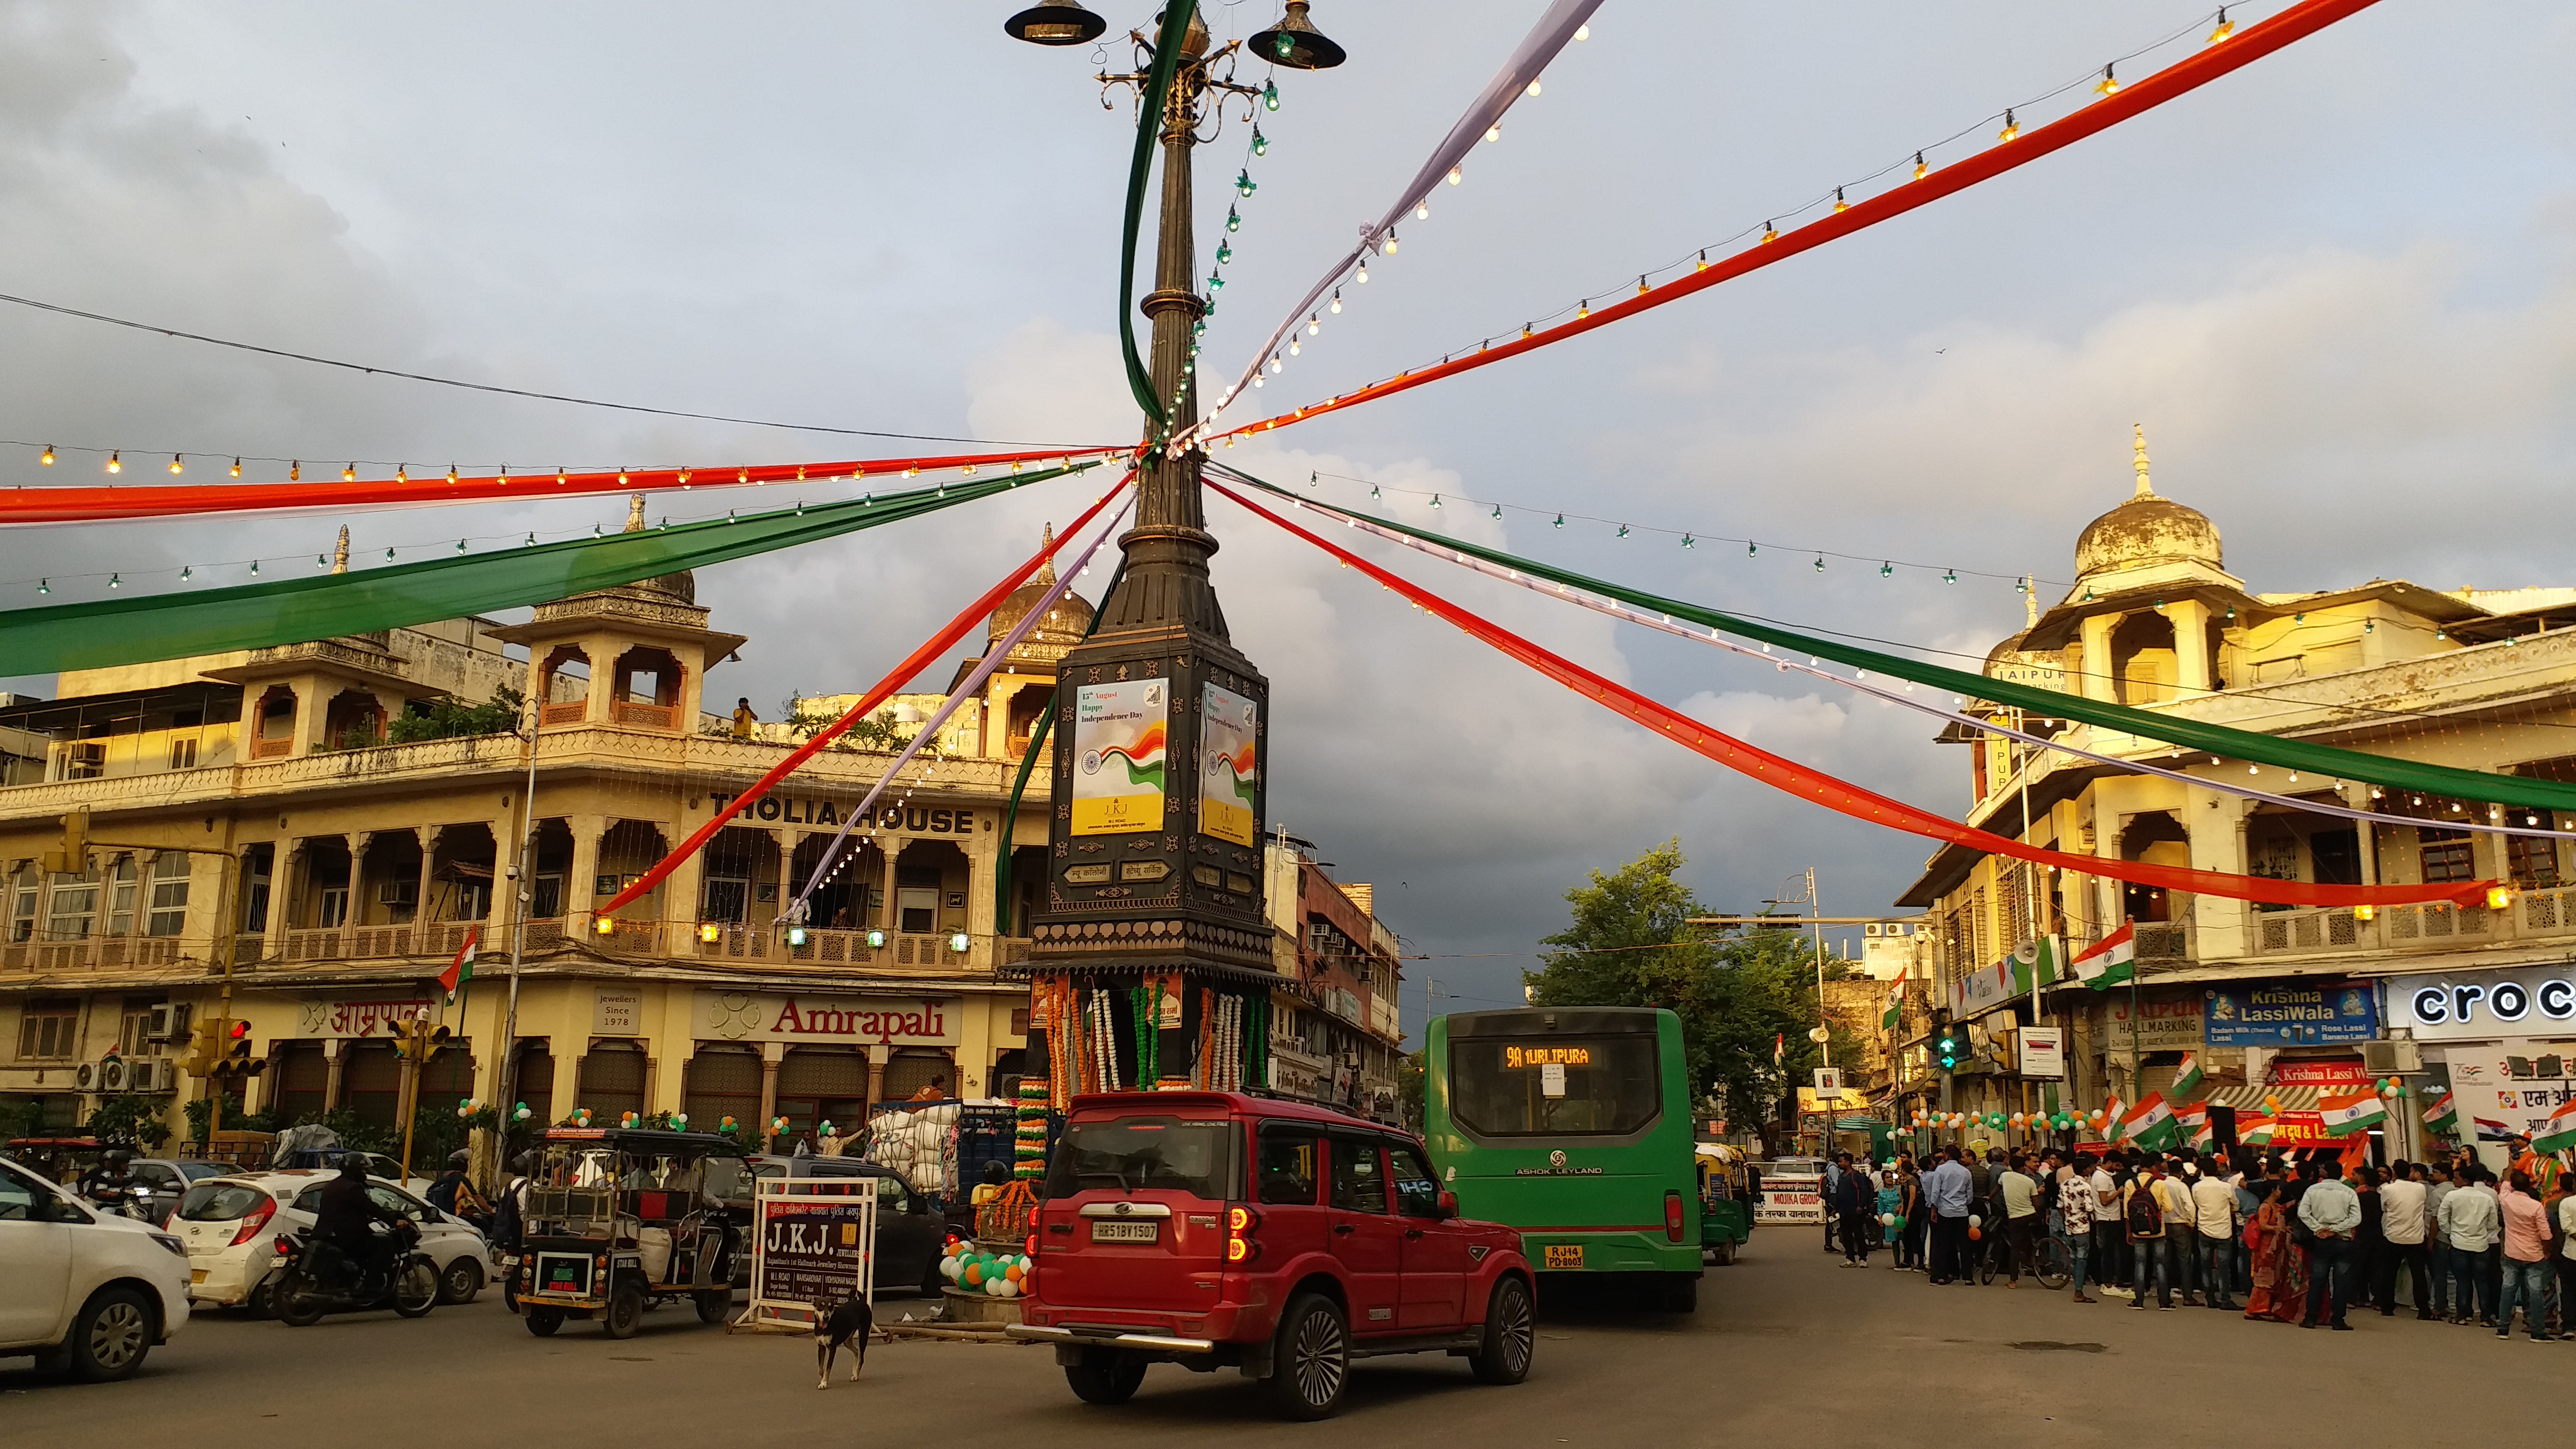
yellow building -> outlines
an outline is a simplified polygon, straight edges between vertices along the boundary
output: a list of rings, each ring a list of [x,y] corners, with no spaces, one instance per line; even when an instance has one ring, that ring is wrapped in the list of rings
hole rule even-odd
[[[629,908],[598,910],[783,758],[795,733],[778,722],[736,725],[729,692],[706,693],[706,677],[747,642],[712,628],[687,572],[543,605],[522,625],[471,619],[228,655],[62,675],[59,701],[0,707],[0,855],[8,914],[0,956],[0,1101],[68,1127],[119,1082],[177,1107],[202,1086],[169,1070],[174,1006],[210,1018],[230,959],[235,1007],[267,1069],[229,1112],[273,1110],[281,1121],[335,1107],[390,1125],[399,1077],[387,1023],[425,1011],[471,1041],[429,1066],[423,1102],[497,1098],[515,950],[518,1100],[539,1120],[684,1110],[694,1126],[786,1116],[797,1132],[933,1086],[970,1098],[1003,1093],[1027,1042],[1027,989],[994,973],[1019,955],[1046,839],[1044,775],[1015,818],[1005,811],[1028,731],[1052,688],[1055,659],[1088,628],[1091,606],[1069,594],[866,815],[794,935],[779,918],[891,761],[885,737],[821,752]],[[36,858],[61,842],[63,817],[85,808],[92,847],[83,872],[46,875]],[[506,703],[478,721],[465,710],[507,686],[535,701],[535,753]],[[466,1000],[448,1006],[434,980],[471,938],[479,947]],[[996,642],[1032,608],[1053,574],[1016,592],[989,621]],[[940,696],[895,699],[895,730],[907,736]],[[1016,850],[1018,890],[997,908],[997,868]]]
[[[2510,880],[2515,894],[2502,908],[2283,909],[2164,891],[2004,861],[1962,846],[1943,847],[1897,903],[1927,909],[1938,1005],[1963,974],[1992,965],[2033,938],[2057,936],[2070,953],[2135,920],[2141,987],[2136,996],[2063,987],[2049,994],[2040,1019],[2067,1029],[2074,1102],[2098,1106],[2109,1091],[2131,1100],[2170,1081],[2183,1053],[2196,1051],[2225,1103],[2313,1106],[2318,1088],[2371,1081],[2360,1041],[2422,1039],[2392,1006],[2404,981],[2486,979],[2566,958],[2576,938],[2567,841],[2462,831],[2461,822],[2505,822],[2505,807],[2313,777],[2200,753],[2112,730],[1971,704],[1971,711],[2065,745],[2176,769],[2197,781],[2253,785],[2306,803],[2264,804],[2199,784],[2138,774],[1960,727],[1941,737],[1966,746],[1973,799],[1965,820],[1985,830],[2078,854],[2331,884]],[[2391,579],[2314,592],[2255,592],[2224,568],[2219,529],[2203,514],[2154,493],[2141,434],[2133,496],[2087,526],[2076,545],[2076,584],[2045,612],[2033,592],[2026,629],[1995,646],[1986,673],[2184,718],[2496,774],[2576,780],[2576,589],[2444,590]],[[2346,1013],[2302,1042],[2277,1033],[2260,1045],[2237,1010],[2246,992],[2318,993],[2352,987],[2375,1021]],[[1953,1083],[1958,1109],[2008,1112],[2039,1105],[2027,1082],[2000,1071]],[[1994,1029],[2032,1019],[2027,996],[1970,1008]],[[2424,1050],[2435,1080],[2471,1081],[2467,1055]],[[2527,1029],[2490,1028],[2482,1042],[2576,1032],[2534,1013]],[[2319,813],[2317,805],[2342,805],[2421,822],[2392,826]],[[2576,820],[2514,809],[2511,823],[2568,829]]]

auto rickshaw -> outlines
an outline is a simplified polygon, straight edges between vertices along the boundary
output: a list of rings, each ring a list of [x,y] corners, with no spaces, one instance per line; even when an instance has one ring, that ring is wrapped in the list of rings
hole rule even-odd
[[[1703,1143],[1696,1146],[1703,1249],[1719,1265],[1732,1264],[1740,1248],[1748,1241],[1752,1218],[1750,1197],[1740,1152],[1720,1145]]]
[[[567,1318],[599,1319],[610,1339],[632,1337],[649,1305],[687,1297],[704,1323],[722,1323],[730,1311],[733,1289],[749,1284],[748,1237],[752,1175],[735,1140],[720,1135],[646,1129],[554,1127],[539,1138],[540,1161],[528,1187],[512,1305],[533,1335],[552,1336]]]

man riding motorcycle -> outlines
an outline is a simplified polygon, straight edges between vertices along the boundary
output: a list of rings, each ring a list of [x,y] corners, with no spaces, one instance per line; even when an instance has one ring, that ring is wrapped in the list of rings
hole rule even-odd
[[[431,1205],[456,1216],[488,1234],[493,1225],[493,1210],[473,1187],[467,1176],[471,1155],[460,1148],[449,1155],[444,1173],[430,1186],[425,1195]]]
[[[373,1286],[389,1283],[396,1238],[373,1231],[372,1225],[380,1221],[398,1229],[407,1222],[400,1214],[383,1207],[370,1194],[365,1161],[354,1152],[341,1158],[339,1175],[322,1188],[313,1235],[336,1245],[360,1271],[360,1290],[354,1297],[368,1297]]]
[[[111,1212],[124,1210],[136,1184],[130,1169],[133,1152],[121,1147],[106,1149],[99,1163],[81,1177],[78,1186],[79,1195],[94,1205]]]

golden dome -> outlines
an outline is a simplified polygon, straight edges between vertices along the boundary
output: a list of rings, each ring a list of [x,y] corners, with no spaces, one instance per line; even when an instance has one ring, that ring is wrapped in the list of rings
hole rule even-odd
[[[2216,526],[2199,511],[2153,494],[2142,427],[2136,431],[2134,467],[2138,479],[2133,497],[2089,524],[2080,534],[2076,549],[2076,566],[2079,578],[2148,564],[2182,562],[2203,564],[2214,570],[2223,568],[2222,542]]]
[[[1082,642],[1094,620],[1093,606],[1068,588],[1045,617],[1029,633],[1023,642],[1070,646]],[[999,643],[1033,610],[1058,578],[1051,556],[1032,580],[1010,593],[988,620],[988,642]],[[1052,544],[1051,524],[1046,530],[1045,539]]]

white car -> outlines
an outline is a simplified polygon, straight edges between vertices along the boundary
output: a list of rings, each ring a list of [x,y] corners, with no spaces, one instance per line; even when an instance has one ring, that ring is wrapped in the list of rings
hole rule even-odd
[[[277,1265],[276,1238],[281,1229],[303,1235],[316,1223],[321,1190],[338,1174],[320,1169],[284,1169],[209,1179],[191,1186],[168,1228],[183,1244],[194,1278],[188,1294],[197,1302],[223,1306],[246,1306],[263,1315],[270,1311],[269,1292]],[[386,1181],[371,1178],[369,1192],[378,1204],[405,1217],[420,1231],[419,1251],[429,1255],[439,1275],[441,1304],[469,1303],[484,1286],[488,1245],[483,1233],[461,1219],[442,1212]]]
[[[0,1318],[0,1356],[35,1354],[43,1368],[66,1370],[91,1382],[123,1378],[139,1368],[152,1346],[165,1342],[188,1320],[190,1279],[187,1251],[175,1236],[123,1216],[98,1214],[53,1183],[15,1164],[0,1160]]]

